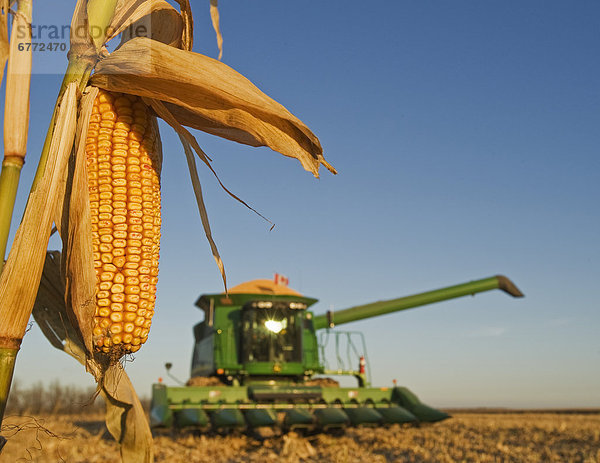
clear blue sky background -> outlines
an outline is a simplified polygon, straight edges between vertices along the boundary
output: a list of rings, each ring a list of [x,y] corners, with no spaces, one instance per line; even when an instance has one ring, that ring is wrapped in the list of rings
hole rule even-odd
[[[231,284],[281,273],[290,277],[290,286],[320,299],[315,312],[399,296],[502,273],[512,278],[527,296],[517,301],[497,291],[347,325],[366,334],[374,384],[390,385],[393,378],[414,390],[425,401],[437,406],[600,407],[600,313],[598,301],[599,260],[600,136],[600,3],[593,1],[400,1],[288,2],[260,0],[234,2],[223,0],[220,8],[225,45],[224,60],[297,115],[320,137],[327,159],[340,171],[337,177],[324,172],[317,181],[296,162],[264,148],[254,149],[196,132],[200,144],[214,159],[214,166],[229,187],[277,224],[275,229],[228,197],[205,169],[201,173],[209,215]],[[163,235],[158,303],[149,341],[126,368],[141,395],[149,395],[151,383],[164,374],[163,362],[173,361],[175,375],[187,380],[192,346],[192,327],[202,316],[192,304],[200,293],[219,291],[223,287],[201,227],[182,151],[172,131],[162,126],[165,160],[163,179]],[[35,54],[29,152],[15,217],[20,217],[59,84],[63,54]],[[75,361],[50,347],[35,324],[25,338],[15,373],[22,385],[58,379],[64,383],[93,384]],[[196,51],[215,57],[217,52],[206,1],[194,1]],[[75,2],[63,0],[65,17],[46,2],[36,2],[35,22],[65,24]]]

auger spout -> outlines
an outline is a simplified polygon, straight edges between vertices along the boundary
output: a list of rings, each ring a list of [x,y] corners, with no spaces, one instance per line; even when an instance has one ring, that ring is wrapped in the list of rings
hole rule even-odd
[[[523,297],[522,293],[511,280],[501,274],[491,277],[456,285],[390,300],[375,302],[317,316],[313,320],[315,329],[331,328],[333,326],[403,310],[455,298],[495,289],[500,289],[514,297]]]

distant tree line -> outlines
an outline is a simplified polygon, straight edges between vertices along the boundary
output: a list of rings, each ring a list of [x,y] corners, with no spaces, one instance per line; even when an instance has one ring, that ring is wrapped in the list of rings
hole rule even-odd
[[[24,388],[16,379],[12,385],[7,405],[6,413],[19,415],[26,414],[94,414],[104,412],[104,402],[101,396],[97,395],[94,387],[83,387],[71,385],[64,385],[56,380],[47,384],[39,382]]]

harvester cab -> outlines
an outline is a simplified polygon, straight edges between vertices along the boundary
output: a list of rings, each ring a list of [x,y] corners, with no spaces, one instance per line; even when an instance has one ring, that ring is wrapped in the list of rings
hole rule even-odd
[[[312,314],[305,309],[318,301],[304,296],[291,289],[267,280],[256,280],[232,288],[227,295],[222,294],[202,295],[195,304],[205,312],[204,321],[194,327],[195,344],[192,360],[192,377],[217,377],[224,384],[241,384],[287,378],[291,380],[298,380],[319,370],[316,339],[312,325]]]
[[[357,333],[360,341],[358,347],[350,339],[352,332],[348,332],[348,352],[353,351],[357,361],[346,363],[347,367],[328,369],[322,357],[324,340],[340,334],[333,326],[498,288],[517,298],[523,295],[507,277],[496,276],[393,300],[381,301],[315,316],[307,309],[318,300],[305,297],[296,291],[268,280],[255,280],[233,287],[228,294],[203,294],[195,303],[204,313],[204,320],[193,327],[195,341],[192,359],[191,377],[185,386],[173,387],[161,383],[153,385],[151,409],[151,423],[154,427],[243,428],[278,427],[285,429],[314,428],[325,430],[353,425],[381,425],[397,423],[440,421],[450,416],[424,404],[406,387],[370,387],[365,368],[366,347],[361,333]],[[357,387],[340,387],[336,381],[318,375],[351,375],[358,379]],[[317,336],[318,329],[325,334],[319,343]]]

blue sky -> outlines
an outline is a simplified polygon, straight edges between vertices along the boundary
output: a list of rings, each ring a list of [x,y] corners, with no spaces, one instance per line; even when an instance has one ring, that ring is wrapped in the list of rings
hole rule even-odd
[[[317,181],[296,162],[264,148],[251,148],[196,132],[200,145],[211,155],[224,183],[276,224],[275,229],[226,195],[206,170],[200,172],[211,223],[231,284],[281,273],[289,277],[291,287],[321,300],[314,308],[317,313],[381,299],[387,299],[501,273],[510,277],[527,296],[518,301],[496,291],[343,326],[365,332],[374,384],[389,386],[394,378],[414,391],[425,401],[437,406],[600,407],[600,315],[596,290],[600,269],[598,198],[600,194],[600,66],[597,57],[600,50],[599,3],[591,1],[413,2],[404,1],[286,2],[255,0],[248,2],[220,2],[225,61],[302,119],[320,137],[327,160],[340,171],[336,177],[324,171]],[[187,380],[192,346],[192,327],[202,315],[192,304],[200,293],[221,291],[220,277],[203,234],[181,147],[169,127],[162,126],[165,163],[163,170],[163,236],[157,310],[148,342],[126,367],[141,396],[150,394],[150,384],[164,374],[163,362],[174,362],[173,374]],[[60,79],[62,53],[35,55],[29,151],[15,216],[21,215]],[[22,384],[59,379],[65,383],[92,384],[91,380],[73,360],[52,348],[34,325],[24,339],[15,374]],[[195,51],[215,57],[217,52],[206,1],[195,1]],[[70,21],[38,1],[34,21]],[[61,1],[69,14],[75,2]]]

